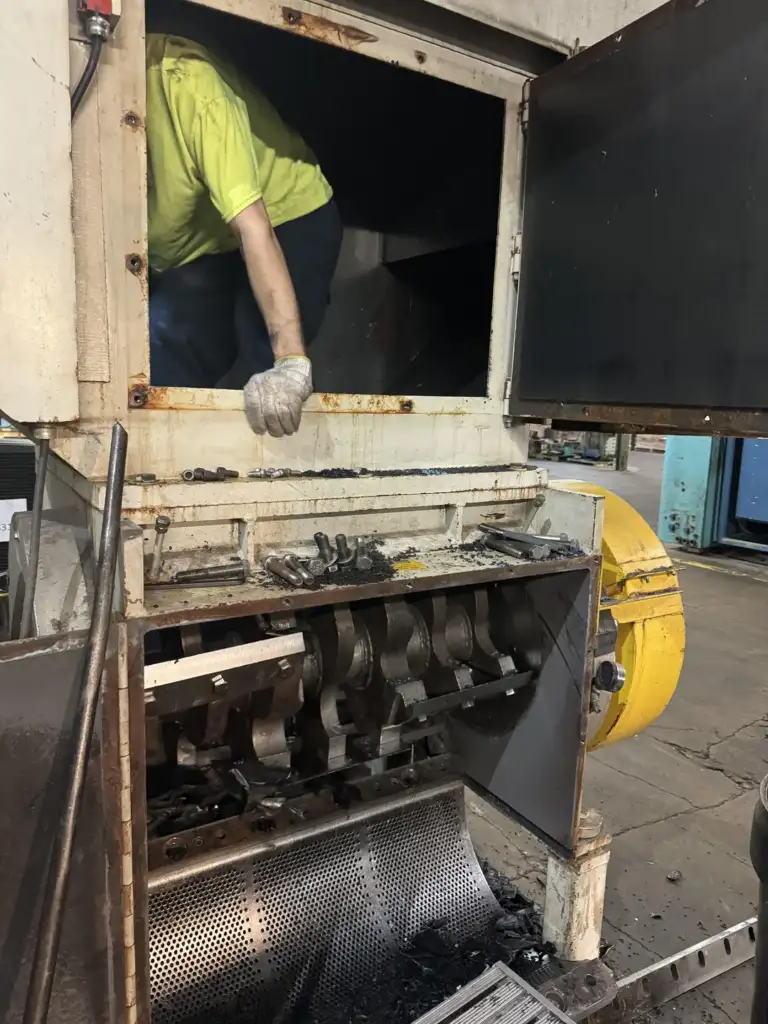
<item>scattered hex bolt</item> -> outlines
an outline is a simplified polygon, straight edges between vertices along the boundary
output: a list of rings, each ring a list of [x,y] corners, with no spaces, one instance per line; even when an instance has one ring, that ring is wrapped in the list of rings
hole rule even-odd
[[[217,476],[221,479],[235,479],[239,478],[239,472],[235,470],[229,469],[225,467],[218,467],[216,471]]]
[[[678,870],[672,870],[667,874],[667,878],[670,882],[675,884],[679,883],[682,879],[682,872]]]
[[[263,562],[263,566],[267,571],[295,587],[300,587],[304,586],[303,576],[286,565],[284,559],[276,555],[271,555]]]
[[[338,566],[343,567],[350,566],[355,561],[356,555],[356,550],[350,548],[346,535],[342,534],[338,534],[335,539],[338,553]]]
[[[150,569],[148,576],[149,580],[153,581],[158,579],[162,563],[162,553],[166,535],[171,524],[170,517],[163,515],[157,515],[155,522],[155,540]]]
[[[337,558],[337,554],[334,550],[327,535],[322,532],[318,532],[314,535],[314,539],[317,545],[319,554],[323,561],[328,572],[334,572],[338,571]]]
[[[366,549],[364,545],[363,538],[358,538],[356,548],[355,568],[359,571],[364,572],[369,572],[373,566],[373,560],[370,554]]]
[[[184,470],[181,474],[182,479],[188,482],[195,481],[206,481],[208,482],[221,480],[217,472],[199,467],[192,470]]]
[[[315,577],[321,577],[325,572],[325,564],[320,557],[316,558],[310,558],[307,563],[307,570]]]
[[[283,560],[283,564],[289,569],[299,575],[302,580],[304,586],[309,587],[314,587],[316,582],[315,576],[308,571],[299,561],[295,555],[286,555]]]

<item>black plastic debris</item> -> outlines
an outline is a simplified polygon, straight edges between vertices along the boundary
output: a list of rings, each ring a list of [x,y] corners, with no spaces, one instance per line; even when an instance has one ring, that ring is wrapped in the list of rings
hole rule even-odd
[[[555,950],[543,942],[540,917],[533,904],[522,895],[512,882],[485,863],[483,868],[490,886],[502,910],[481,932],[460,940],[453,936],[445,921],[431,922],[359,989],[349,993],[349,1002],[325,1010],[320,1014],[298,1014],[294,1024],[409,1024],[477,977],[488,967],[501,960],[523,977],[530,976],[548,962]]]

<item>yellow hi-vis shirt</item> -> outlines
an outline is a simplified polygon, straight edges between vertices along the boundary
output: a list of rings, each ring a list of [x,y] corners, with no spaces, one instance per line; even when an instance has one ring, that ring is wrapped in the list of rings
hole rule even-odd
[[[202,255],[234,251],[238,243],[228,223],[249,205],[262,198],[274,227],[317,210],[328,202],[333,193],[308,145],[286,125],[266,98],[245,78],[198,43],[174,35],[150,34],[147,38],[147,126],[149,173],[148,222],[150,267],[159,271],[183,265]]]

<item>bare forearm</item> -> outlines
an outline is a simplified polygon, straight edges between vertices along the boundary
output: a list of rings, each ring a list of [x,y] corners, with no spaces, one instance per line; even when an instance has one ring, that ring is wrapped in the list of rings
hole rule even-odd
[[[267,326],[275,358],[305,355],[300,314],[294,288],[282,250],[271,226],[263,202],[258,202],[247,208],[232,221],[232,227],[239,239],[252,289]]]

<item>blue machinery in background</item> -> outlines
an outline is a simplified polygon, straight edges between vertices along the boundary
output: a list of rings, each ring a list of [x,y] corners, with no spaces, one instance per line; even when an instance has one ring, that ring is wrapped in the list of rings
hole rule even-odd
[[[746,440],[730,438],[686,437],[670,436],[667,440],[659,521],[659,533],[662,540],[693,550],[702,551],[717,545],[728,545],[768,553],[768,439]]]

